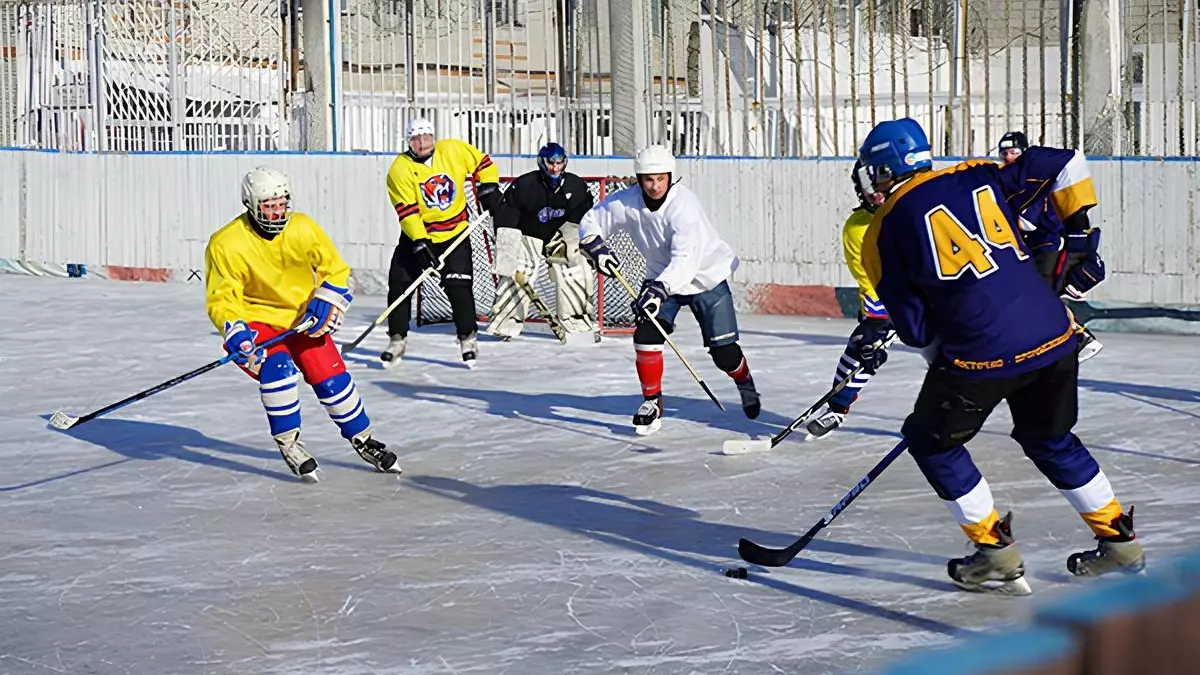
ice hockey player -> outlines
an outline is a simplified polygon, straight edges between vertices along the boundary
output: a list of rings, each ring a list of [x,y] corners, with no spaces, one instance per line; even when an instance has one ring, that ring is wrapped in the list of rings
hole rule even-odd
[[[1095,227],[1083,232],[1067,228],[1054,211],[1046,197],[1028,201],[1022,194],[1013,208],[1022,207],[1018,220],[1022,237],[1029,248],[1039,272],[1058,293],[1079,300],[1086,291],[1079,291],[1080,287],[1091,287],[1103,280],[1104,268],[1098,249],[1100,229]],[[999,151],[1002,162],[1006,165],[1012,164],[1030,147],[1024,132],[1010,130],[999,141]],[[1074,324],[1078,335],[1078,359],[1081,363],[1096,355],[1103,347],[1092,332],[1081,324]]]
[[[502,339],[511,339],[521,332],[530,300],[513,279],[520,270],[532,285],[541,258],[547,261],[549,275],[556,288],[555,313],[568,333],[585,333],[594,331],[592,297],[595,277],[579,248],[578,223],[595,203],[586,182],[575,174],[566,171],[568,157],[563,147],[557,143],[549,143],[540,149],[537,160],[538,168],[517,178],[504,193],[504,206],[497,220],[494,271],[499,280],[487,333]]]
[[[371,423],[355,385],[331,336],[339,327],[352,299],[348,287],[350,270],[325,232],[306,214],[290,211],[291,192],[288,177],[277,170],[261,167],[246,173],[240,187],[246,211],[212,235],[205,251],[207,315],[224,337],[224,347],[247,374],[257,381],[272,436],[290,470],[304,481],[316,482],[317,463],[300,441],[301,420],[298,381],[302,375],[342,434],[361,457],[381,472],[400,473],[396,455],[373,437]],[[309,319],[317,320],[312,327],[265,350],[254,346]]]
[[[860,307],[858,324],[850,336],[835,373],[834,382],[835,386],[861,365],[865,366],[830,401],[826,410],[806,427],[809,439],[819,438],[842,426],[851,406],[874,373],[874,369],[886,359],[886,354],[871,353],[877,344],[886,344],[894,332],[889,318],[862,266],[861,255],[863,238],[872,216],[885,196],[875,191],[861,162],[856,162],[851,173],[851,178],[859,203],[846,220],[842,230],[843,250],[846,265],[857,282]],[[864,348],[869,351],[865,356],[862,352]]]
[[[477,357],[477,316],[473,291],[473,267],[471,241],[463,241],[443,262],[439,260],[455,239],[468,227],[470,215],[466,195],[473,180],[479,205],[494,216],[501,205],[500,176],[490,157],[465,141],[447,138],[435,141],[435,129],[429,121],[417,117],[408,123],[406,131],[409,149],[395,158],[387,174],[388,193],[400,223],[401,234],[390,264],[388,299],[389,305],[402,295],[426,268],[439,270],[441,283],[450,304],[462,358],[468,367],[474,367]],[[379,357],[386,368],[396,368],[405,352],[412,307],[411,296],[388,316],[389,343]]]
[[[973,555],[948,561],[948,574],[956,585],[970,590],[1012,594],[1029,594],[1022,558],[1014,543],[1010,514],[999,517],[988,485],[965,448],[1001,400],[1007,401],[1013,418],[1012,436],[1035,465],[1079,513],[1099,541],[1096,549],[1069,555],[1067,569],[1078,577],[1143,569],[1145,556],[1133,530],[1133,508],[1125,514],[1103,471],[1073,430],[1078,412],[1076,337],[1064,306],[1038,273],[1014,226],[1018,213],[1008,200],[1025,189],[1033,199],[1048,194],[1052,206],[1064,222],[1086,222],[1086,211],[1098,202],[1084,158],[1080,152],[1034,146],[1008,167],[986,160],[970,160],[934,172],[927,136],[917,121],[907,118],[878,124],[864,140],[859,155],[876,189],[888,196],[873,218],[863,242],[863,265],[904,344],[936,352],[902,433],[918,466],[977,549]]]
[[[636,368],[644,398],[632,421],[638,434],[650,434],[660,429],[663,410],[661,379],[664,370],[663,337],[650,321],[655,321],[670,334],[681,306],[689,306],[700,327],[704,343],[715,364],[736,383],[745,415],[752,419],[760,414],[760,398],[741,348],[733,300],[728,280],[739,263],[730,246],[722,240],[709,220],[696,194],[685,186],[673,183],[677,162],[668,148],[650,144],[638,153],[633,164],[639,183],[610,195],[585,215],[580,225],[581,247],[600,273],[613,277],[621,263],[605,241],[618,232],[626,232],[646,261],[646,277],[633,306],[638,317],[633,338],[636,355]]]

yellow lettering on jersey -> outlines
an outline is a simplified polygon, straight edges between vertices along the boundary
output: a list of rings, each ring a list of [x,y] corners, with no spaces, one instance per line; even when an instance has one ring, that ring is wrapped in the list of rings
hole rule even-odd
[[[944,280],[958,279],[968,268],[980,279],[996,270],[996,265],[987,246],[978,236],[973,234],[948,210],[944,206],[940,205],[929,212],[925,216],[927,231],[937,265],[938,277]]]
[[[974,199],[978,221],[980,225],[982,234],[988,243],[997,248],[1010,248],[1015,253],[1019,260],[1026,260],[1029,256],[1021,250],[1021,242],[1015,230],[999,206],[992,188],[988,184],[974,190]]]

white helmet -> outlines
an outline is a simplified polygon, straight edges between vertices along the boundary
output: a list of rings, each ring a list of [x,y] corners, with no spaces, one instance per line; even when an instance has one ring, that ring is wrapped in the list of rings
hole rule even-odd
[[[242,201],[257,226],[267,233],[277,234],[284,229],[291,217],[290,208],[286,211],[282,218],[269,219],[262,213],[261,206],[264,201],[280,197],[286,198],[290,207],[290,182],[288,177],[280,171],[265,167],[257,167],[245,175],[241,183]]]
[[[407,123],[405,139],[411,139],[416,136],[427,135],[435,136],[435,130],[432,122],[424,118],[413,118]]]
[[[660,145],[649,145],[639,151],[635,159],[635,173],[639,175],[646,174],[661,174],[665,173],[674,174],[676,167],[675,157],[667,147]]]

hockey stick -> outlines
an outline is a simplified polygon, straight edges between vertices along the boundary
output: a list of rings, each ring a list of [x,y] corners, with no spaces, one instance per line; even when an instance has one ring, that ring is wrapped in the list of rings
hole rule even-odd
[[[861,364],[836,383],[832,389],[794,420],[784,429],[770,439],[728,440],[724,442],[721,455],[738,455],[771,450],[804,424],[815,412],[828,402],[862,372],[863,367]],[[896,340],[895,332],[882,344],[885,350]]]
[[[60,430],[66,430],[117,410],[140,400],[147,398],[221,366],[233,360],[236,354],[230,353],[221,358],[211,362],[194,370],[137,393],[122,400],[81,416],[73,416],[61,410],[55,412],[49,421],[49,425]],[[317,322],[314,318],[256,345],[256,349],[261,348],[268,348],[286,339],[299,332],[305,331]]]
[[[523,270],[519,270],[514,274],[514,279],[520,289],[525,292],[538,312],[547,322],[556,336],[562,344],[567,344],[568,340],[566,328],[558,318],[554,316],[553,312],[529,282]]]
[[[485,213],[470,223],[457,238],[455,238],[439,258],[439,266],[435,268],[428,268],[394,301],[356,338],[351,342],[342,345],[341,352],[344,356],[361,344],[371,332],[385,321],[392,312],[396,309],[426,281],[431,275],[436,274],[454,250],[464,241],[468,240],[472,231],[490,215]]]
[[[739,539],[738,549],[739,555],[744,561],[765,567],[778,567],[785,566],[807,547],[820,531],[826,527],[843,511],[901,454],[907,449],[907,441],[903,439],[856,484],[842,498],[823,519],[819,521],[794,543],[784,549],[775,549],[762,546],[744,538]]]
[[[700,386],[708,396],[717,406],[721,411],[726,410],[723,405],[678,348],[666,332],[662,325],[655,319],[647,318],[649,323],[653,324],[664,339]],[[613,276],[624,287],[632,298],[636,301],[638,295],[619,269],[612,269]]]

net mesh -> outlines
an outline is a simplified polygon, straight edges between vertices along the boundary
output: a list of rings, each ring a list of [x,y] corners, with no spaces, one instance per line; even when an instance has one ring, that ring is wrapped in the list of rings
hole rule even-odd
[[[490,218],[474,229],[471,236],[476,314],[485,322],[496,297],[497,279],[492,273],[492,261],[494,257],[494,227]],[[632,300],[620,284],[598,275],[593,296],[597,325],[606,333],[631,331],[636,320],[631,304]],[[415,313],[418,326],[452,321],[451,307],[443,290],[436,280],[430,279],[418,290]],[[646,267],[645,260],[627,235],[620,232],[607,242],[620,259],[623,275],[636,287],[644,279]],[[633,184],[634,178],[602,177],[583,177],[596,201]],[[547,273],[545,261],[541,259],[532,285],[551,310],[556,310],[556,290]],[[474,200],[474,190],[468,190],[468,201],[472,214],[479,214],[479,209]],[[501,180],[501,189],[506,190],[514,178],[506,177]],[[535,321],[539,320],[531,304],[527,320]]]

